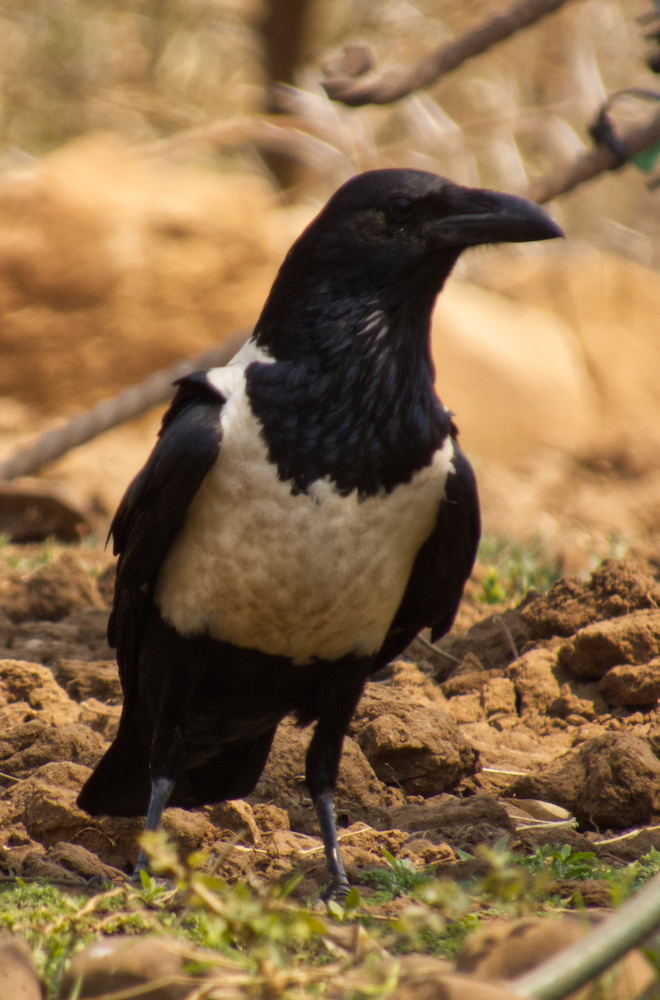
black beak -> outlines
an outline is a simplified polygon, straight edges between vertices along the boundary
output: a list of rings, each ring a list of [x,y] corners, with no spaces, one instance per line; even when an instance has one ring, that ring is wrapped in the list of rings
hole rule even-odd
[[[556,238],[564,235],[560,228],[545,211],[536,204],[517,196],[479,189],[472,189],[453,185],[443,188],[444,215],[429,225],[429,241],[439,249],[443,247],[466,247],[482,244],[509,242],[524,242]],[[447,215],[447,202],[451,211]]]

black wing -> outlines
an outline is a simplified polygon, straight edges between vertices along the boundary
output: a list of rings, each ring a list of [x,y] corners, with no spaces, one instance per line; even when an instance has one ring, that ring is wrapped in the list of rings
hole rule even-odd
[[[182,525],[189,506],[203,480],[218,456],[221,442],[220,414],[226,400],[208,381],[204,372],[181,378],[175,398],[163,419],[158,441],[145,466],[130,485],[117,511],[110,529],[114,542],[114,554],[120,554],[113,606],[108,625],[108,639],[111,646],[116,647],[121,680],[126,702],[137,672],[137,662],[143,621],[151,600],[159,568],[171,544]]]
[[[454,472],[448,475],[444,498],[440,506],[435,528],[417,555],[407,587],[388,634],[374,664],[373,672],[380,669],[401,653],[418,633],[425,627],[432,628],[432,640],[436,641],[450,629],[459,606],[465,584],[470,575],[475,560],[480,534],[480,516],[476,481],[470,464],[454,439]]]

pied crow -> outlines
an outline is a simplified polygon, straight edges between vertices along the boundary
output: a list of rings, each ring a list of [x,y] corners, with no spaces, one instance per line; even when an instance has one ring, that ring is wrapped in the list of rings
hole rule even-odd
[[[422,628],[430,627],[434,641],[450,628],[474,561],[479,534],[479,510],[474,474],[458,443],[450,412],[436,397],[428,333],[434,301],[463,249],[477,244],[549,239],[562,232],[541,208],[518,197],[462,187],[425,171],[389,169],[365,172],[344,184],[288,251],[250,340],[228,365],[182,378],[148,462],[130,485],[110,527],[119,561],[108,638],[116,648],[124,700],[118,735],[80,793],[78,804],[90,814],[145,815],[147,829],[156,829],[166,804],[191,807],[250,795],[262,773],[278,723],[291,712],[302,726],[317,722],[306,756],[306,782],[317,813],[328,866],[328,895],[343,896],[349,888],[338,847],[332,803],[343,739],[367,678],[401,653]]]

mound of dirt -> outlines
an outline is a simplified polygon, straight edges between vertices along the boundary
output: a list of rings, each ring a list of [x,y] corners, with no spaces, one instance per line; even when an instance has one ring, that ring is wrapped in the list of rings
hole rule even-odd
[[[3,357],[0,391],[42,412],[65,413],[83,409],[183,357],[198,354],[208,345],[255,321],[289,242],[286,212],[276,212],[271,189],[257,177],[224,175],[137,157],[122,141],[107,134],[82,137],[17,173],[4,174],[0,182],[0,275]]]

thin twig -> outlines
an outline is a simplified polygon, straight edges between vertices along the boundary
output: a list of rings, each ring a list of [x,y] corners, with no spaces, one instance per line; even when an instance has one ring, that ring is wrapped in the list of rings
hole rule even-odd
[[[501,615],[497,614],[492,617],[493,621],[500,626],[507,639],[510,649],[515,660],[519,659],[519,653],[512,634],[509,627]]]
[[[411,66],[391,68],[361,76],[357,79],[346,72],[321,82],[328,96],[349,106],[359,106],[367,104],[387,104],[398,100],[417,90],[432,84],[441,76],[455,69],[469,59],[484,52],[498,43],[560,8],[568,0],[523,0],[505,13],[497,15],[466,34],[457,41],[441,47]],[[361,64],[356,62],[355,68],[359,71]]]
[[[445,657],[459,665],[462,661],[461,659],[436,646],[419,633],[416,637],[424,646],[435,653]]]
[[[216,345],[194,359],[178,362],[168,369],[153,373],[140,383],[122,390],[117,396],[101,401],[88,412],[73,417],[62,427],[47,431],[0,464],[0,481],[7,481],[22,476],[32,475],[44,466],[51,463],[73,448],[85,443],[111,428],[139,416],[154,406],[168,401],[174,393],[172,383],[177,379],[198,370],[225,365],[240,348],[248,336],[247,332],[242,331],[231,334],[221,345]]]

